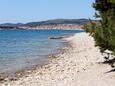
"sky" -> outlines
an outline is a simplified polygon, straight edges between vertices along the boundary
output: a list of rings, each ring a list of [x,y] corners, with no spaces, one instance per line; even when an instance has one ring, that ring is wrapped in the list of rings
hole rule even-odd
[[[60,18],[67,19],[74,19],[87,18],[91,18],[92,20],[95,11],[92,7],[92,2],[93,4],[94,0],[0,0],[0,23],[19,23],[23,22],[21,23],[31,22],[47,20],[52,19],[56,19]]]

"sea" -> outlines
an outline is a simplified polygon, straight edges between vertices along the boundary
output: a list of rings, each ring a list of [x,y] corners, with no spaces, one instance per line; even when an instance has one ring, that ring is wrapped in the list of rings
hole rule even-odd
[[[26,68],[31,67],[38,64],[43,64],[41,63],[45,62],[45,58],[47,58],[46,56],[53,53],[59,48],[63,45],[63,44],[62,40],[56,39],[49,39],[49,37],[64,36],[68,36],[72,35],[76,33],[85,32],[82,30],[16,30],[18,29],[13,30],[7,29],[8,30],[2,29],[4,30],[0,30],[0,73],[4,73],[17,71]]]

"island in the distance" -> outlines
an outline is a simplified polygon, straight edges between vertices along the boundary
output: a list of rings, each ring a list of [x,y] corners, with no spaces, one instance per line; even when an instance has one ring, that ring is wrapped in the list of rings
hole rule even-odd
[[[88,22],[90,21],[87,19],[54,19],[52,20],[43,21],[37,22],[30,22],[25,24],[21,23],[14,24],[10,23],[0,24],[0,29],[81,29],[83,25],[87,23]],[[94,19],[93,21],[95,21]]]

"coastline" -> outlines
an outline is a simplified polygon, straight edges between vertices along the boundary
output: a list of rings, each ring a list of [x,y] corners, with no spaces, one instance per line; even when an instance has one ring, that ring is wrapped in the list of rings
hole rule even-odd
[[[47,55],[42,56],[42,58],[41,58],[36,59],[35,63],[36,62],[33,66],[29,66],[15,71],[11,71],[2,73],[0,73],[0,86],[2,82],[3,83],[9,81],[15,81],[20,79],[18,78],[22,78],[24,75],[24,77],[29,75],[34,72],[34,71],[39,69],[40,68],[44,67],[46,65],[50,64],[50,63],[53,59],[57,58],[57,55],[64,53],[65,49],[64,48],[69,46],[69,43],[67,41],[63,40],[63,38],[67,38],[74,35],[75,33],[67,35],[60,39],[52,39],[55,40],[61,40],[61,42],[62,44],[56,49],[51,53],[50,53]],[[51,38],[50,40],[52,40]]]
[[[67,43],[67,41],[65,45],[65,41],[61,39],[59,39],[60,43],[60,45],[56,47],[53,51],[40,57],[40,58],[33,59],[32,61],[27,61],[28,65],[28,66],[22,68],[15,70],[17,69],[9,70],[11,71],[0,72],[0,82],[3,82],[9,80],[9,79],[12,80],[19,79],[16,77],[19,77],[25,75],[25,71],[27,74],[28,70],[30,73],[32,69],[32,71],[36,69],[36,67],[38,67],[42,65],[48,64],[49,63],[48,58],[49,56],[53,54],[54,55],[61,53],[62,52],[59,52],[63,50],[59,48],[64,47],[65,47],[65,46]],[[72,33],[70,34],[65,34],[61,35],[63,36],[63,38],[71,36],[76,33]],[[49,37],[51,36],[48,36],[48,37],[46,37],[48,40],[53,40],[51,39],[49,39],[47,38]],[[55,41],[55,40],[59,41],[57,39],[53,39]],[[83,31],[79,31],[77,32],[81,32]],[[60,34],[59,37],[61,37]],[[57,35],[56,37],[58,37]]]
[[[19,80],[7,81],[5,82],[0,84],[0,86],[103,86],[114,86],[115,84],[114,80],[115,80],[115,72],[106,74],[104,73],[108,71],[112,69],[111,68],[109,65],[103,64],[98,64],[98,62],[102,62],[104,61],[103,57],[100,52],[98,48],[94,46],[94,39],[84,32],[80,33],[78,33],[70,37],[62,39],[66,41],[70,44],[70,46],[62,48],[63,51],[64,49],[64,52],[50,57],[50,63],[39,67],[36,67],[35,70],[34,70],[30,72],[32,73],[26,74],[18,79]]]

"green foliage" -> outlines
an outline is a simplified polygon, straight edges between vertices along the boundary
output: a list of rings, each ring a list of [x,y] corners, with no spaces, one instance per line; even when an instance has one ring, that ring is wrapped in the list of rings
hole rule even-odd
[[[96,22],[92,22],[90,19],[89,22],[83,26],[83,29],[86,29],[84,30],[92,35],[95,31],[96,26]]]
[[[94,8],[99,12],[100,20],[100,25],[96,25],[96,27],[95,32],[93,36],[94,36],[96,42],[96,46],[99,46],[102,53],[103,52],[106,50],[109,50],[113,52],[114,54],[115,52],[115,0],[96,0],[94,4],[93,5]]]

